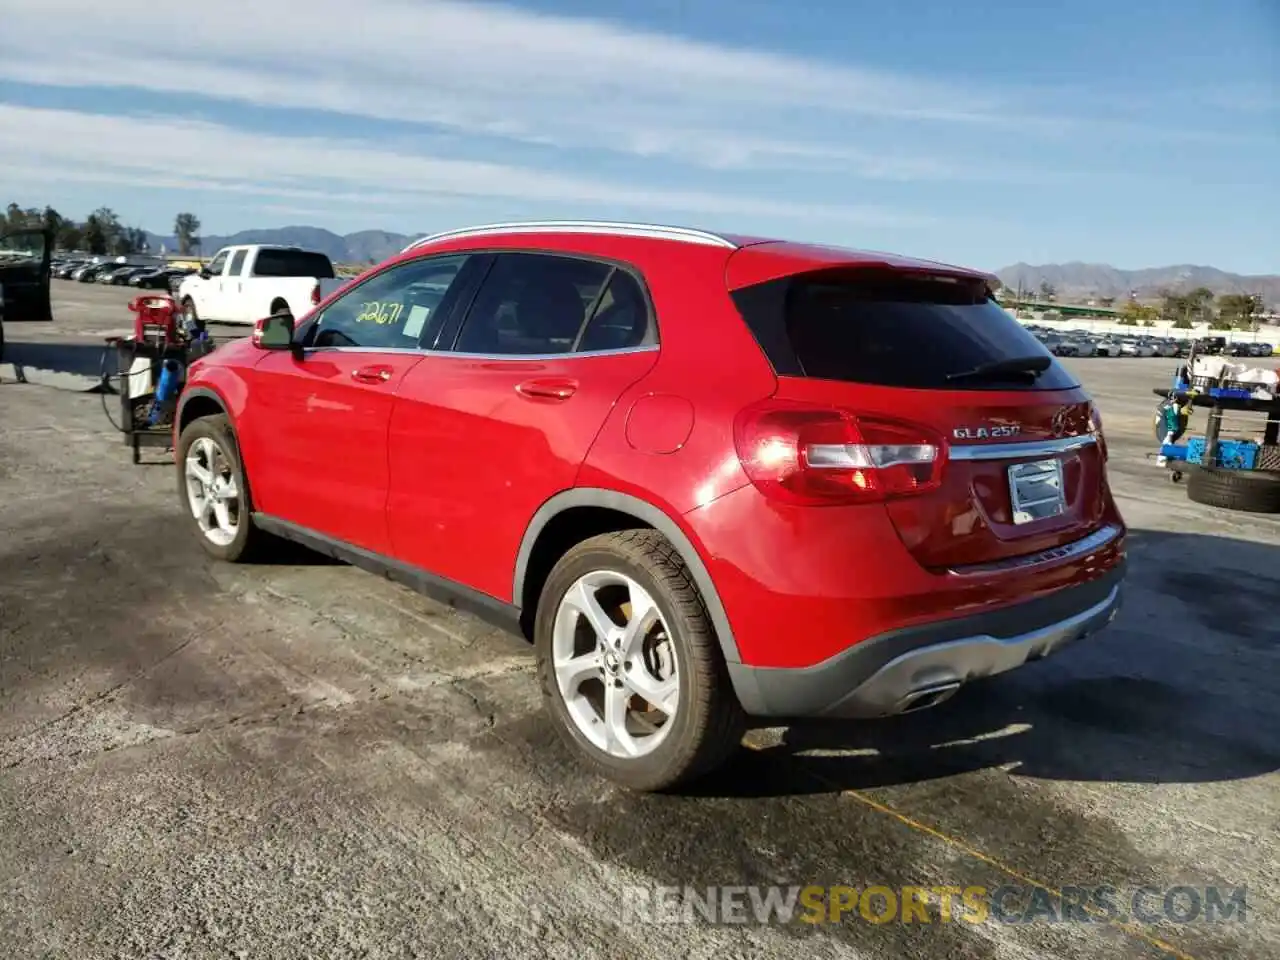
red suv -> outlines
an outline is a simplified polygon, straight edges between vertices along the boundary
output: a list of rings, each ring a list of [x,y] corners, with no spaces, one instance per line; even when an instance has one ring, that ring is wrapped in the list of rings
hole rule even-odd
[[[1108,624],[1120,605],[1126,531],[1108,486],[1100,416],[1077,380],[993,300],[987,274],[897,256],[636,224],[557,222],[486,226],[425,238],[327,298],[295,326],[286,316],[260,320],[251,338],[225,346],[192,365],[174,426],[180,493],[209,554],[238,562],[275,536],[302,542],[519,628],[533,640],[550,714],[567,742],[596,770],[635,789],[663,789],[713,768],[738,744],[748,718],[880,717],[940,703],[963,683],[1038,659]]]

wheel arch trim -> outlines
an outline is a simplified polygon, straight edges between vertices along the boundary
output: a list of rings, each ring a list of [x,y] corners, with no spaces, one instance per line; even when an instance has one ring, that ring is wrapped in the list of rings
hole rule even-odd
[[[541,533],[554,518],[568,510],[580,507],[599,507],[633,515],[659,532],[671,542],[688,568],[708,610],[723,655],[727,663],[741,663],[740,654],[725,610],[701,555],[689,537],[665,511],[651,503],[621,492],[600,488],[580,487],[563,491],[547,500],[534,515],[526,530],[517,555],[513,580],[512,601],[518,604],[522,598],[530,557]]]
[[[174,418],[175,424],[180,424],[182,420],[182,415],[187,405],[191,400],[199,398],[213,400],[229,418],[230,414],[230,407],[225,398],[213,388],[205,386],[199,386],[183,391]]]

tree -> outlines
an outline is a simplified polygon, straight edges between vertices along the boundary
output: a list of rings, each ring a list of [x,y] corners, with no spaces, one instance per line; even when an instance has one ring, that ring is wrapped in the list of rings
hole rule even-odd
[[[1121,307],[1119,323],[1124,325],[1135,326],[1154,326],[1157,318],[1161,315],[1159,309],[1153,306],[1141,304],[1135,300],[1129,300]]]
[[[41,215],[41,220],[42,226],[56,237],[63,223],[65,218],[50,206],[46,206]]]
[[[85,227],[68,218],[62,220],[55,237],[55,246],[64,250],[80,250],[84,245],[85,239]]]
[[[1235,328],[1250,331],[1256,331],[1258,327],[1258,317],[1261,312],[1261,298],[1251,294],[1223,294],[1218,299],[1218,309],[1220,321],[1224,324],[1223,329]]]
[[[96,255],[127,255],[148,251],[150,245],[146,231],[137,226],[125,226],[115,212],[106,206],[94,210],[82,223],[63,215],[51,206],[24,208],[16,202],[9,202],[0,212],[0,231],[40,228],[52,233],[54,249],[69,251],[87,251]],[[193,227],[198,231],[199,221],[191,217]]]
[[[194,248],[199,248],[199,234],[201,227],[200,220],[193,213],[183,212],[176,216],[174,226],[174,233],[177,241],[179,253],[184,256],[190,254]]]
[[[82,242],[89,253],[96,255],[103,255],[107,253],[109,238],[105,226],[96,214],[90,214],[85,221]]]

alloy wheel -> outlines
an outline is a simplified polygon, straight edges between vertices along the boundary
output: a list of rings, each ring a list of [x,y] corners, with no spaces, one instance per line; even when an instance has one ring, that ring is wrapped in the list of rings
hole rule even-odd
[[[666,621],[650,593],[632,578],[614,571],[601,570],[586,574],[574,582],[561,599],[552,628],[552,664],[559,692],[576,728],[594,747],[618,759],[633,759],[648,755],[663,743],[673,727],[679,700],[679,672],[675,647]]]
[[[225,547],[233,542],[238,532],[240,523],[240,496],[233,463],[216,441],[202,435],[192,443],[187,452],[184,467],[188,505],[203,535],[214,544]]]

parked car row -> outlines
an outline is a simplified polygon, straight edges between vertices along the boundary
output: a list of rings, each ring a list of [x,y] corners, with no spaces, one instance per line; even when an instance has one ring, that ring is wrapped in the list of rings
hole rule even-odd
[[[1188,357],[1194,347],[1196,354],[1218,354],[1253,357],[1268,357],[1273,355],[1274,347],[1271,343],[1238,341],[1230,342],[1219,336],[1193,339],[1105,333],[1077,329],[1064,331],[1028,324],[1027,329],[1056,356],[1085,357]]]
[[[170,291],[177,282],[195,271],[191,268],[152,263],[130,263],[122,259],[106,260],[67,257],[54,259],[51,264],[52,276],[56,278],[113,285],[125,285],[145,289],[157,289]]]

